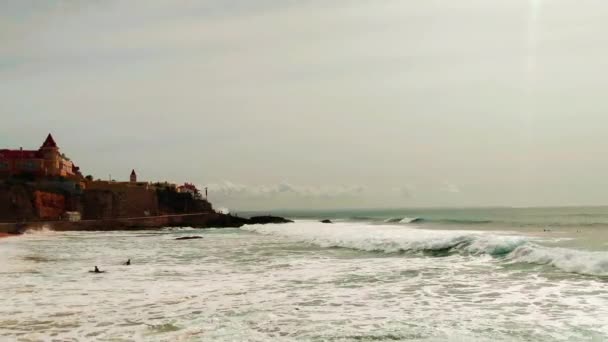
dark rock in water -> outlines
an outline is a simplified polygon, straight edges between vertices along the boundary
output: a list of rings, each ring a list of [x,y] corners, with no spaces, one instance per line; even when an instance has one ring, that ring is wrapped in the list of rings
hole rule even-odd
[[[332,221],[328,219],[325,219],[320,221],[322,223],[329,224],[333,223]]]
[[[248,224],[274,224],[289,223],[293,223],[293,221],[291,220],[280,217],[272,216],[254,216],[256,217],[252,217],[248,220]]]
[[[187,236],[185,237],[181,237],[174,239],[177,240],[188,240],[197,239],[201,239],[204,237],[198,236]]]

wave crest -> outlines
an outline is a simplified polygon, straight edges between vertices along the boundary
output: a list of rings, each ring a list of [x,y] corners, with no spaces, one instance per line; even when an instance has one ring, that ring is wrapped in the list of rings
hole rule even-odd
[[[474,254],[505,255],[527,242],[527,238],[516,236],[509,236],[491,235],[468,231],[435,231],[414,229],[387,225],[381,226],[342,223],[334,224],[331,229],[312,223],[304,223],[300,222],[289,226],[276,227],[272,226],[252,225],[243,227],[242,229],[268,235],[276,235],[283,236],[324,247],[341,247],[373,252],[396,253],[408,253],[451,254],[455,253],[466,254]]]
[[[408,217],[397,217],[395,218],[390,218],[383,221],[386,223],[400,223],[404,224],[413,223],[419,223],[424,221],[424,219],[417,217],[412,218]]]
[[[329,227],[310,222],[297,222],[288,226],[268,226],[256,225],[246,226],[241,229],[268,235],[282,236],[326,248],[336,247],[347,248],[370,252],[397,253],[437,256],[444,256],[456,254],[465,255],[488,255],[499,258],[510,263],[522,263],[552,266],[566,272],[599,276],[608,276],[608,252],[595,252],[540,246],[524,236],[502,235],[471,231],[448,231],[415,229],[402,226],[342,223],[337,223]]]
[[[549,265],[569,273],[574,273],[586,275],[608,276],[608,253],[596,251],[584,251],[562,248],[538,246],[534,244],[522,245],[517,248],[507,256],[507,260],[513,263],[525,263],[543,265]]]

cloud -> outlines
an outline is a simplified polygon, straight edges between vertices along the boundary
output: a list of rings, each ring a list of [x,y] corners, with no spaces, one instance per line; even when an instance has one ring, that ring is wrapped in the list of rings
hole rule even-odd
[[[305,198],[329,198],[352,197],[360,195],[365,191],[365,187],[358,185],[340,185],[336,186],[332,185],[315,186],[295,185],[288,182],[282,182],[277,184],[267,185],[247,185],[235,183],[227,180],[222,182],[208,185],[208,191],[216,196],[240,198],[252,199],[259,198],[270,198],[282,196],[287,196]]]

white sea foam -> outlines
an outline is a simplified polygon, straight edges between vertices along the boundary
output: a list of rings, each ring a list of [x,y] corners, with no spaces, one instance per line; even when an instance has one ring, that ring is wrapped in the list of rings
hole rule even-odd
[[[196,230],[199,228],[187,227],[166,227],[161,230],[166,231],[187,231]]]
[[[371,225],[347,223],[339,223],[329,226],[305,221],[283,226],[251,225],[242,229],[268,235],[278,235],[293,238],[303,242],[311,243],[323,247],[340,247],[356,249],[366,251],[374,251],[390,253],[401,252],[457,252],[473,254],[505,255],[528,241],[528,238],[520,236],[492,235],[474,231],[452,231],[424,230],[392,225]]]
[[[424,253],[434,255],[447,255],[451,254],[478,255],[486,254],[497,257],[503,257],[510,262],[550,265],[566,272],[589,275],[608,276],[608,252],[593,252],[562,248],[541,246],[534,241],[540,239],[517,235],[509,235],[476,231],[449,231],[416,229],[401,226],[342,223],[328,226],[306,221],[301,221],[293,224],[282,226],[270,226],[256,225],[246,226],[242,229],[263,234],[283,236],[323,247],[341,247],[373,252],[398,253]],[[555,240],[564,240],[557,237]]]
[[[42,226],[44,227],[32,229],[28,229],[23,233],[26,235],[44,235],[55,234],[56,232],[46,225]]]
[[[582,251],[564,248],[548,247],[531,244],[520,246],[508,255],[507,259],[513,262],[519,262],[546,265],[550,265],[567,272],[589,275],[608,276],[608,252],[592,251]]]
[[[393,218],[389,218],[383,221],[385,223],[400,223],[404,224],[413,223],[421,220],[420,218],[416,217],[411,218],[409,217],[391,217]]]
[[[416,230],[402,225],[383,226],[348,224],[325,225],[308,222],[264,227],[263,235],[235,229],[204,231],[205,237],[194,244],[178,243],[171,238],[181,236],[183,232],[72,232],[24,236],[0,240],[0,292],[4,293],[0,313],[0,340],[88,340],[205,341],[385,341],[404,340],[427,341],[559,341],[604,340],[608,337],[608,296],[603,281],[594,277],[566,276],[556,281],[546,274],[516,267],[504,267],[503,262],[489,254],[522,242],[516,249],[533,244],[522,237],[481,232]],[[373,250],[410,247],[420,249],[452,246],[447,257],[432,258],[406,254],[359,253],[345,248],[322,248],[297,242],[315,240],[332,245],[360,245]],[[87,272],[96,264],[108,272],[101,275]],[[244,229],[262,232],[262,225]],[[131,257],[131,267],[121,264]]]
[[[414,218],[404,217],[406,218],[402,218],[399,222],[400,223],[410,223],[420,220],[419,218]]]

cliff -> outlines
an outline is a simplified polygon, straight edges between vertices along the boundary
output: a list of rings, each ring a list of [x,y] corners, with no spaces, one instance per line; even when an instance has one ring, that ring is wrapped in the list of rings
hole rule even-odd
[[[33,200],[33,191],[24,185],[0,183],[0,221],[11,222],[22,220],[31,220],[37,218]]]
[[[161,212],[174,214],[179,213],[184,213],[207,212],[213,211],[212,205],[207,201],[202,199],[198,199],[189,193],[180,193],[171,188],[161,188],[156,190],[156,196],[158,201],[158,205]]]
[[[60,219],[63,213],[67,210],[74,210],[71,206],[72,202],[66,201],[66,195],[60,191],[58,192],[49,191],[46,189],[25,183],[0,183],[0,221],[8,222],[36,220],[43,219],[49,220]]]
[[[0,181],[0,222],[40,221],[45,220],[60,220],[66,211],[76,211],[81,213],[82,219],[87,220],[98,220],[140,217],[209,212],[213,211],[212,205],[208,201],[197,198],[188,193],[180,193],[170,188],[151,188],[136,186],[126,186],[113,189],[87,189],[76,191],[72,191],[65,187],[65,183],[51,184],[47,182],[30,182]]]

